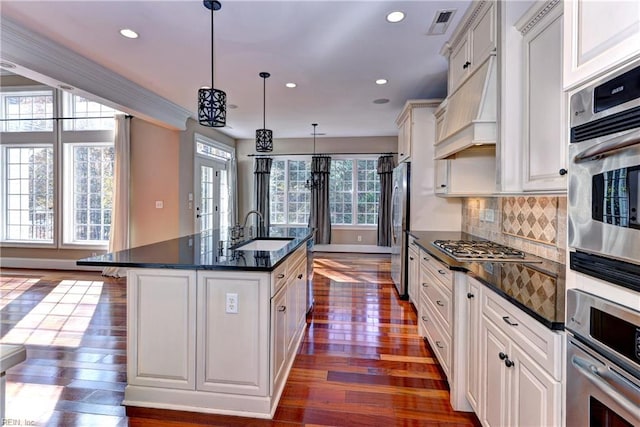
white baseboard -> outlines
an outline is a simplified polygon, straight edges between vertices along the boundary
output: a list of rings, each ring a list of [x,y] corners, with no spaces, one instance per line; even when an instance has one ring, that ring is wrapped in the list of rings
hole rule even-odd
[[[315,244],[313,248],[313,252],[342,252],[365,253],[370,253],[391,254],[391,247],[384,247],[373,245],[360,245],[338,244]]]
[[[28,258],[12,258],[2,257],[0,260],[0,267],[7,268],[43,269],[52,270],[71,270],[94,271],[102,271],[104,267],[96,266],[77,266],[75,260],[61,259]]]

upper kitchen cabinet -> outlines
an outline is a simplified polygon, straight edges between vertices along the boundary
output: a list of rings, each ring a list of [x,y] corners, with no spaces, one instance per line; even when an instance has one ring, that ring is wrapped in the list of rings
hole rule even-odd
[[[575,0],[564,0],[564,89],[569,90],[588,80],[601,75],[613,67],[622,63],[640,54],[640,3],[636,0],[613,1]]]
[[[410,161],[411,157],[412,135],[412,110],[411,105],[407,103],[396,121],[398,128],[398,162]]]
[[[476,1],[471,5],[463,19],[463,24],[457,28],[452,38],[443,48],[442,54],[449,58],[448,90],[451,94],[488,59],[491,52],[496,50],[495,8],[492,1]]]
[[[566,120],[562,87],[562,44],[558,42],[563,36],[562,4],[556,0],[552,0],[544,3],[536,3],[520,20],[515,26],[522,35],[522,78],[523,82],[522,111],[522,190],[527,191],[553,191],[566,192],[567,181],[566,176],[565,124]]]

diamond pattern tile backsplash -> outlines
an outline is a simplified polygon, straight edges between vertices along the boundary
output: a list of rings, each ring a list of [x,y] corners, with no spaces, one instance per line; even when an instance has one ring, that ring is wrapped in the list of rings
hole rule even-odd
[[[504,233],[544,243],[556,244],[557,240],[557,219],[558,197],[508,197],[503,199],[502,204],[502,231]]]
[[[566,197],[531,196],[464,198],[463,203],[463,210],[462,231],[484,238],[560,263],[565,263],[566,253],[566,224],[567,204]]]

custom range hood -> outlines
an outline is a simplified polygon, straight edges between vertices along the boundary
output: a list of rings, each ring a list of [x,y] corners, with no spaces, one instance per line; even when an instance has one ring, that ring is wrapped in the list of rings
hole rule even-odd
[[[497,134],[497,98],[496,57],[492,55],[447,98],[436,113],[437,120],[441,121],[438,127],[437,141],[435,147],[435,159],[445,159],[463,150],[481,145],[495,145]]]

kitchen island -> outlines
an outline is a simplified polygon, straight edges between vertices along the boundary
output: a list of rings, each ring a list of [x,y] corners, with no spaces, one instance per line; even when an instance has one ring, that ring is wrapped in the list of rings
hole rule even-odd
[[[271,227],[265,238],[229,243],[218,231],[187,236],[136,248],[79,260],[78,265],[127,267],[127,383],[123,405],[266,418],[272,418],[306,326],[307,296],[307,243],[312,237],[313,229],[303,228]]]

